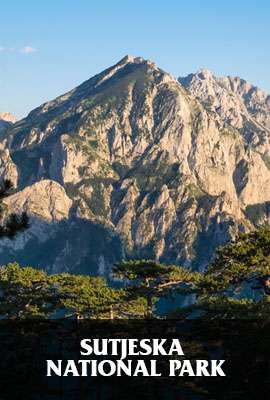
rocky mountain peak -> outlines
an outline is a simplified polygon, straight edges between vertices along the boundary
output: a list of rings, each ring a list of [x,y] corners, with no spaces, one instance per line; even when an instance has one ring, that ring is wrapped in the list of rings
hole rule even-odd
[[[135,58],[137,58],[132,55],[126,54],[128,55],[126,55],[117,63],[120,64],[133,63]]]
[[[0,131],[2,131],[11,126],[11,124],[15,123],[16,121],[16,117],[11,114],[12,113],[6,112],[0,112]]]
[[[137,56],[127,55],[123,57],[116,65],[123,64],[121,65],[130,63],[133,64],[150,64],[154,65],[154,63],[152,61],[144,59],[143,57]]]
[[[206,80],[210,80],[214,78],[214,76],[212,72],[208,69],[204,68],[202,68],[195,74],[193,75],[195,75],[197,79]]]
[[[262,90],[254,86],[243,79],[229,76],[225,77],[217,77],[207,70],[202,70],[197,73],[189,75],[185,77],[179,78],[179,82],[197,99],[210,111],[221,117],[220,123],[225,123],[242,130],[242,134],[250,141],[257,144],[262,141],[269,140],[263,133],[263,129],[270,130],[270,97]]]
[[[231,92],[241,100],[242,100],[247,110],[254,118],[258,123],[264,125],[270,131],[270,122],[269,118],[270,108],[270,96],[263,90],[253,85],[245,80],[238,77],[227,76],[219,78],[220,84],[230,92]]]
[[[211,81],[215,79],[215,78],[214,74],[208,69],[206,68],[202,68],[197,71],[198,72],[188,74],[187,76],[183,77],[179,77],[178,80],[184,87],[188,87],[193,83],[200,81],[207,81],[203,83],[206,84],[207,84],[208,81]]]
[[[46,225],[46,239],[41,243],[35,231],[29,233],[32,246],[46,253],[48,248],[55,249],[47,263],[41,266],[53,271],[62,270],[80,272],[109,271],[112,262],[125,256],[152,258],[201,268],[211,258],[216,247],[241,230],[248,230],[270,220],[270,167],[269,98],[253,86],[238,78],[217,78],[213,73],[204,69],[177,80],[151,62],[138,57],[126,56],[116,64],[101,72],[67,93],[35,109],[23,120],[14,125],[0,144],[4,143],[0,168],[1,177],[11,176],[17,183],[17,192],[12,199],[12,205],[18,205],[36,215],[39,209],[39,192],[45,200],[39,217]],[[3,248],[3,253],[8,261],[15,250],[11,245],[8,251]],[[55,221],[53,228],[47,221]],[[30,203],[33,195],[36,202]],[[41,263],[37,256],[34,262]]]
[[[17,120],[15,116],[8,112],[0,112],[0,120],[2,120],[8,122],[15,123]]]

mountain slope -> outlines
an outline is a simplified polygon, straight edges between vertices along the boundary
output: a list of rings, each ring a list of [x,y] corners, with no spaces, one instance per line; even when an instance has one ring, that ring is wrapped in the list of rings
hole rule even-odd
[[[5,138],[7,129],[12,127],[12,125],[16,122],[16,118],[11,114],[7,112],[0,112],[0,179],[10,179],[14,184],[16,186],[18,176],[17,169],[11,159],[9,151],[7,147],[7,141]]]
[[[58,196],[71,202],[68,213],[63,212],[62,223],[47,224],[46,237],[41,243],[39,235],[33,228],[20,239],[26,247],[30,236],[35,248],[31,261],[40,266],[39,249],[50,249],[50,260],[42,259],[42,266],[52,271],[61,270],[108,273],[111,263],[124,256],[155,258],[169,262],[203,266],[212,255],[215,248],[240,230],[252,229],[255,225],[268,221],[270,193],[269,98],[236,78],[216,78],[206,70],[177,80],[150,61],[127,56],[114,66],[90,79],[66,94],[33,110],[27,117],[14,125],[5,138],[5,147],[12,157],[10,164],[16,168],[18,189],[17,198],[24,204],[25,190],[30,190],[43,182],[53,182],[62,188]],[[41,233],[44,229],[43,224],[50,208],[50,201],[46,201],[46,207],[38,213],[28,207]],[[6,260],[17,257],[16,242],[1,247]],[[82,245],[76,243],[78,231],[81,233]],[[21,247],[20,260],[28,254]],[[46,190],[41,193],[43,198],[50,195]],[[70,231],[63,240],[65,229]],[[37,207],[41,200],[35,196]],[[51,249],[52,237],[56,246]]]

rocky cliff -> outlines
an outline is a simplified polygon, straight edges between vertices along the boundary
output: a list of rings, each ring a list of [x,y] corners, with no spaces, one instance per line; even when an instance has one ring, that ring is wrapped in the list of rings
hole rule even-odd
[[[19,259],[23,264],[30,262],[50,270],[108,274],[112,263],[121,257],[146,257],[168,262],[200,267],[209,261],[216,247],[240,230],[248,230],[269,221],[270,188],[270,98],[265,93],[239,78],[216,78],[211,72],[204,70],[177,80],[150,61],[127,56],[114,66],[95,76],[71,91],[33,110],[28,116],[11,127],[1,137],[2,154],[0,168],[1,177],[10,176],[17,187],[17,192],[9,200],[9,207],[27,209],[33,220],[31,228],[13,242],[6,241],[1,246],[3,260]]]

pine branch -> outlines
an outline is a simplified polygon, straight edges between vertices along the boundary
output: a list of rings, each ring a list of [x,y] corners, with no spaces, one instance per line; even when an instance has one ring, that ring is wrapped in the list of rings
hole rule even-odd
[[[14,238],[16,234],[25,230],[29,227],[29,219],[26,213],[24,211],[21,215],[13,214],[9,215],[9,216],[6,221],[5,224],[0,226],[0,237],[3,237]]]

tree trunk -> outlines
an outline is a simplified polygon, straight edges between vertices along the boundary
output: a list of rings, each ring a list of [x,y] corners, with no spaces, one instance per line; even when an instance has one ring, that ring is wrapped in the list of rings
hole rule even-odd
[[[153,311],[153,307],[152,296],[153,295],[149,294],[147,296],[147,318],[152,318]]]
[[[114,315],[113,306],[110,306],[110,319],[113,320],[114,319]]]

